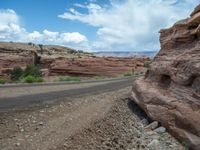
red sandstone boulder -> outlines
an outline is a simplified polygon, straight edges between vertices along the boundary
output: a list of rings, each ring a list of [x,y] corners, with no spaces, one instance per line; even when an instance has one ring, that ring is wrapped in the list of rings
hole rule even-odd
[[[135,81],[133,85],[132,96],[133,100],[140,106],[144,109],[147,114],[154,120],[158,121],[171,132],[172,136],[173,135],[189,148],[196,150],[200,150],[200,10],[199,5],[191,15],[191,18],[181,21],[177,23],[171,28],[159,31],[161,34],[160,39],[161,45],[161,49],[154,59],[149,68],[145,76]]]

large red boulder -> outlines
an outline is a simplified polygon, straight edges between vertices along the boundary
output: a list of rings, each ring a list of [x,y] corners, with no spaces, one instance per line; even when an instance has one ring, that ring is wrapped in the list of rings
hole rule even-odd
[[[170,131],[172,135],[173,135],[189,148],[196,150],[200,150],[200,6],[198,6],[188,19],[182,20],[176,23],[173,27],[166,29],[160,31],[161,36],[160,37],[161,49],[154,59],[149,68],[145,76],[145,77],[140,78],[134,82],[132,92],[132,97],[135,102],[154,120],[158,121]]]

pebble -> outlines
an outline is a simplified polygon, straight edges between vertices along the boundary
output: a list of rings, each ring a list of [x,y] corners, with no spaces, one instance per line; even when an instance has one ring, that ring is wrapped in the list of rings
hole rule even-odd
[[[20,143],[19,142],[14,145],[19,146],[20,146]]]
[[[42,126],[44,123],[42,122],[38,122],[40,123],[38,124]]]
[[[149,129],[153,130],[157,128],[158,127],[158,123],[159,122],[155,121],[153,122],[147,126],[146,125],[145,129]]]
[[[149,122],[148,120],[144,118],[145,119],[141,119],[143,120],[141,121],[144,126],[146,126],[150,123]]]
[[[145,133],[150,136],[154,134],[154,132],[153,131],[149,131]]]
[[[65,147],[69,147],[68,146],[66,143],[62,145]]]
[[[24,132],[24,131],[23,127],[21,130],[20,128],[20,132]]]
[[[147,146],[149,149],[150,150],[160,150],[160,144],[158,140],[155,139],[151,141]]]
[[[160,128],[156,128],[154,131],[158,133],[165,133],[166,132],[166,128],[162,127],[158,127]]]

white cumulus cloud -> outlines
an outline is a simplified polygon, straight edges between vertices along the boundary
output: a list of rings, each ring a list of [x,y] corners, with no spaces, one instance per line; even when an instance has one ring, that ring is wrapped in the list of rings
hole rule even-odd
[[[62,33],[60,36],[60,38],[63,42],[70,43],[70,42],[79,43],[83,41],[87,41],[87,38],[83,35],[77,32],[72,32],[74,33]]]
[[[98,40],[92,42],[91,47],[92,49],[101,50],[155,50],[159,50],[159,35],[158,33],[161,28],[165,28],[170,26],[177,21],[184,18],[188,17],[190,13],[199,2],[199,0],[121,0],[123,1],[115,0],[110,0],[110,6],[101,6],[95,3],[81,4],[75,4],[73,8],[66,12],[58,16],[58,17],[69,20],[76,20],[81,22],[98,28],[97,34]],[[86,10],[87,13],[82,13],[78,11],[79,6],[80,7]]]
[[[7,39],[9,40],[13,38],[20,38],[21,35],[25,33],[25,29],[24,28],[20,26],[20,17],[16,14],[14,10],[9,9],[3,10],[4,9],[0,10],[0,39]]]
[[[83,43],[87,41],[87,37],[78,32],[56,32],[45,29],[41,32],[38,31],[28,32],[21,24],[20,18],[14,10],[8,9],[4,10],[0,9],[0,40],[7,41],[29,42],[43,43],[46,44],[55,44],[68,46],[72,45],[75,47],[77,47]],[[76,44],[78,45],[73,45]]]

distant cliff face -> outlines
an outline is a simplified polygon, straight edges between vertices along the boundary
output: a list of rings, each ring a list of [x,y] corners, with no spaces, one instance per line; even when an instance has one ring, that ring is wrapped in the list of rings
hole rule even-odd
[[[0,42],[0,76],[5,76],[6,74],[6,70],[19,66],[23,68],[28,64],[40,64],[44,66],[46,68],[55,60],[61,57],[64,58],[69,58],[76,57],[92,55],[90,54],[77,53],[77,51],[73,49],[60,46],[41,45],[37,45],[32,43],[26,44],[22,43],[4,42]]]
[[[132,96],[134,101],[142,107],[147,113],[150,117],[162,123],[162,125],[168,128],[171,133],[183,143],[187,146],[193,149],[200,150],[200,4],[191,15],[188,19],[177,22],[173,27],[166,29],[160,31],[161,35],[160,38],[161,46],[161,50],[156,56],[151,64],[149,69],[145,77],[139,79],[134,82],[133,87]]]
[[[149,60],[149,58],[114,58],[116,57],[108,58],[96,57],[89,53],[85,53],[81,51],[77,51],[69,48],[58,46],[35,45],[31,43],[27,44],[17,43],[12,43],[0,42],[0,76],[7,76],[6,73],[7,70],[17,66],[24,68],[28,64],[38,64],[42,66],[44,70],[45,76],[64,75],[89,76],[117,76],[127,72],[137,71],[142,71],[144,68],[144,62]]]

